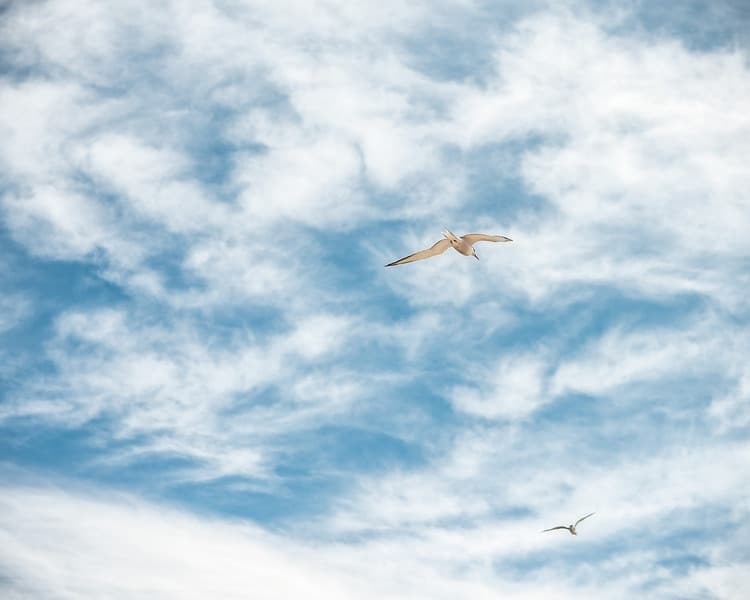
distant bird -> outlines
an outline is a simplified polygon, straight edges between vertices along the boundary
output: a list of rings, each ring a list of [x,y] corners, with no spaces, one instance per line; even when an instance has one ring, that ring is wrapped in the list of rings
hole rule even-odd
[[[469,234],[459,237],[447,230],[443,234],[444,238],[434,244],[431,248],[417,252],[384,266],[388,267],[394,266],[428,258],[442,253],[452,246],[458,252],[466,256],[474,256],[477,260],[479,259],[473,247],[474,244],[480,241],[499,242],[512,242],[513,240],[505,236],[481,234],[475,233]]]
[[[564,529],[569,531],[573,535],[577,535],[576,528],[580,522],[596,513],[593,512],[579,519],[575,523],[568,526],[558,526],[548,529],[541,531],[546,532],[554,530]]]

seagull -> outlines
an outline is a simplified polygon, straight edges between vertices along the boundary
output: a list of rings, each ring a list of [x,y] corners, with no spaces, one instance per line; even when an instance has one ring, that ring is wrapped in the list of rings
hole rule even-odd
[[[442,253],[452,246],[458,252],[466,256],[474,256],[478,261],[479,259],[473,247],[474,244],[480,241],[501,242],[512,242],[513,240],[505,236],[474,233],[458,237],[447,229],[443,234],[444,238],[437,242],[430,248],[417,252],[386,265],[386,267],[394,266],[428,258]]]
[[[579,519],[574,523],[568,526],[558,526],[548,529],[541,531],[546,532],[554,530],[563,529],[567,530],[573,535],[577,535],[576,528],[580,522],[587,518],[591,516],[596,513],[591,513]]]

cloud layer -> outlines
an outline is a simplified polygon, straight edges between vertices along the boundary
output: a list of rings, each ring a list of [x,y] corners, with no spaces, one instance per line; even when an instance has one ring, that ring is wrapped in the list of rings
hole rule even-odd
[[[607,4],[443,2],[229,2],[49,2],[13,3],[3,10],[0,41],[0,274],[8,284],[0,293],[0,455],[7,473],[0,514],[0,589],[14,597],[139,597],[237,596],[262,588],[265,597],[440,597],[744,598],[748,592],[746,537],[750,412],[748,303],[750,86],[746,40],[732,23],[748,18],[734,3],[665,15],[639,4],[613,12]],[[433,243],[445,226],[459,233],[484,231],[512,236],[514,244],[478,246],[479,262],[451,254],[386,271],[382,264]],[[577,539],[536,532],[597,510]]]

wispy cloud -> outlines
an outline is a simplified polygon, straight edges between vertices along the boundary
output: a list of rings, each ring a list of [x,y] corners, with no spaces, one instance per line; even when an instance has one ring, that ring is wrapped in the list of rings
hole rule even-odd
[[[261,476],[268,467],[264,449],[274,435],[307,426],[325,416],[328,421],[357,397],[360,385],[345,383],[349,377],[330,366],[317,377],[306,368],[332,352],[339,352],[346,341],[347,320],[323,314],[301,321],[288,332],[272,335],[261,343],[241,338],[221,349],[217,342],[205,344],[196,331],[178,322],[176,330],[136,321],[119,311],[106,310],[95,313],[69,313],[58,320],[57,336],[48,349],[59,374],[22,390],[4,409],[5,418],[37,417],[68,427],[78,427],[94,419],[106,419],[99,436],[107,433],[114,439],[136,440],[139,450],[132,455],[125,446],[125,456],[137,458],[147,451],[176,455],[195,460],[212,478],[227,475]],[[269,404],[263,397],[288,381],[282,400]]]
[[[482,389],[459,387],[453,391],[451,399],[457,409],[472,414],[492,418],[502,417],[513,418],[525,417],[539,407],[544,401],[542,385],[544,380],[543,372],[545,365],[538,356],[506,356],[490,372],[483,372],[473,379],[480,380]]]
[[[18,294],[4,295],[0,297],[0,334],[4,333],[12,329],[20,323],[31,314],[33,304],[29,298]]]

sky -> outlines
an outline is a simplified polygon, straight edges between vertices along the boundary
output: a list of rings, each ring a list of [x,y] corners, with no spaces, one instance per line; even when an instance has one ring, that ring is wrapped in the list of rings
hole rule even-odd
[[[380,0],[166,0],[31,0],[0,2],[0,596],[15,599],[255,598],[396,599],[747,599],[750,589],[750,10],[743,0],[669,3],[588,1]],[[443,230],[509,235],[513,244],[476,244],[479,261],[450,253],[386,270],[383,265],[436,242]],[[540,531],[591,513],[576,535]]]

